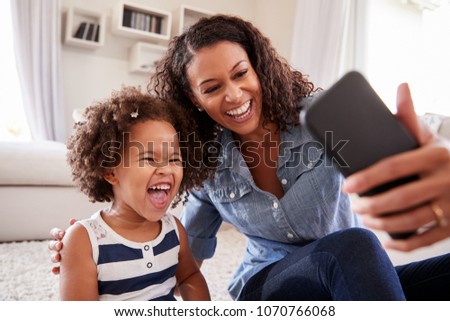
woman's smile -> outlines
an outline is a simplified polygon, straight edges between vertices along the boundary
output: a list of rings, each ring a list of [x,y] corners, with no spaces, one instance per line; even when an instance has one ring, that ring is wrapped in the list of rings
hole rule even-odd
[[[230,110],[226,112],[227,115],[237,122],[244,122],[250,118],[253,114],[254,109],[252,106],[252,100],[248,100],[248,101],[239,107]]]

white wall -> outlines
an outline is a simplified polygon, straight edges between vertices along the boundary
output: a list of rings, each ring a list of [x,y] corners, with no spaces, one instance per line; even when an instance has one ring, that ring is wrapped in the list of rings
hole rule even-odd
[[[254,12],[255,16],[253,22],[272,42],[278,53],[289,61],[291,53],[292,40],[296,5],[297,1],[295,0],[257,0]]]
[[[448,76],[450,72],[450,2],[434,10],[422,10],[418,7],[410,4],[405,4],[398,0],[370,0],[369,22],[367,74],[369,79],[374,87],[392,111],[396,113],[396,88],[400,83],[405,82],[409,83],[416,111],[420,115],[427,113],[450,115],[450,97],[448,87]]]
[[[415,54],[418,50],[421,33],[422,19],[422,12],[413,6],[406,5],[397,0],[369,0],[369,6],[367,51],[367,75],[371,83],[393,112],[395,111],[396,88],[400,83],[414,79],[414,74],[420,64]]]
[[[118,89],[122,84],[146,86],[148,75],[128,72],[128,49],[138,40],[117,36],[111,33],[111,9],[120,0],[62,0],[62,19],[63,25],[62,34],[64,34],[65,13],[68,7],[72,6],[106,12],[106,25],[105,45],[101,48],[93,50],[74,47],[63,44],[62,49],[63,79],[64,101],[69,134],[72,129],[72,112],[76,109],[86,107],[94,100],[108,97],[113,89]],[[223,1],[213,0],[209,1],[203,0],[129,0],[135,3],[161,9],[175,13],[179,9],[180,5],[184,4],[218,13],[224,13],[237,15],[251,21],[265,34],[272,40],[274,45],[282,56],[288,58],[291,50],[292,29],[296,0],[285,0],[281,1],[273,0],[229,0]]]

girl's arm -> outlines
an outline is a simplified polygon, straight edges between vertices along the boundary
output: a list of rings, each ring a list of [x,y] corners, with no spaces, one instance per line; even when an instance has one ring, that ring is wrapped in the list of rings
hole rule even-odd
[[[60,276],[60,296],[61,300],[75,300],[79,301],[84,300],[99,300],[97,277],[97,268],[92,256],[92,250],[91,245],[87,231],[82,225],[76,224],[68,229],[64,237],[64,247],[61,251]]]
[[[180,243],[179,262],[176,274],[177,286],[179,292],[184,301],[191,300],[198,301],[205,300],[211,300],[208,287],[204,278],[200,271],[199,267],[192,254],[189,247],[186,232],[184,228],[177,218],[175,218],[178,227]]]

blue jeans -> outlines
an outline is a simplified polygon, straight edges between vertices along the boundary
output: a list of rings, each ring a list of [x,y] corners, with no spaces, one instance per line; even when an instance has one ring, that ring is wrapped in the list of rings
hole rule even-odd
[[[368,301],[377,300],[450,300],[450,255],[443,256],[402,266],[395,268],[375,235],[366,229],[352,228],[333,233],[299,248],[281,260],[267,267],[251,278],[243,288],[238,300],[364,300]]]

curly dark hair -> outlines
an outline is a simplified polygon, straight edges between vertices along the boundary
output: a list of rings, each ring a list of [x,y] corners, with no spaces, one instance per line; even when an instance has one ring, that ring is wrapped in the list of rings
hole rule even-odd
[[[182,198],[183,193],[185,193],[185,201],[188,194],[188,190],[195,186],[200,186],[206,175],[200,162],[195,162],[196,147],[194,137],[191,133],[196,130],[194,125],[190,124],[185,110],[174,103],[141,92],[139,87],[124,87],[118,91],[113,91],[111,97],[102,101],[97,101],[85,109],[83,114],[84,120],[75,124],[73,133],[68,140],[67,145],[68,150],[67,161],[72,169],[72,178],[82,192],[88,196],[91,202],[109,202],[114,199],[112,187],[103,177],[108,168],[118,166],[121,158],[113,156],[118,152],[106,147],[109,142],[121,142],[123,138],[123,133],[129,130],[133,124],[150,120],[159,120],[168,122],[174,127],[178,135],[183,163],[183,178],[178,193],[173,202],[173,208]],[[130,115],[137,110],[139,115],[134,118]]]
[[[290,125],[299,125],[299,113],[301,109],[299,102],[300,98],[308,96],[315,91],[314,85],[299,71],[294,70],[274,49],[269,39],[262,34],[253,24],[238,17],[220,14],[201,19],[180,36],[173,38],[164,57],[158,62],[155,73],[151,77],[148,86],[148,91],[153,91],[160,97],[173,99],[181,106],[189,110],[191,115],[198,126],[199,134],[204,144],[215,140],[218,134],[219,126],[205,113],[199,112],[188,96],[191,91],[187,74],[187,69],[193,57],[197,51],[221,41],[228,41],[240,45],[246,52],[261,84],[263,104],[262,108],[264,124],[273,123],[277,125],[279,130],[285,130]],[[204,153],[204,159],[207,163],[208,153]]]

